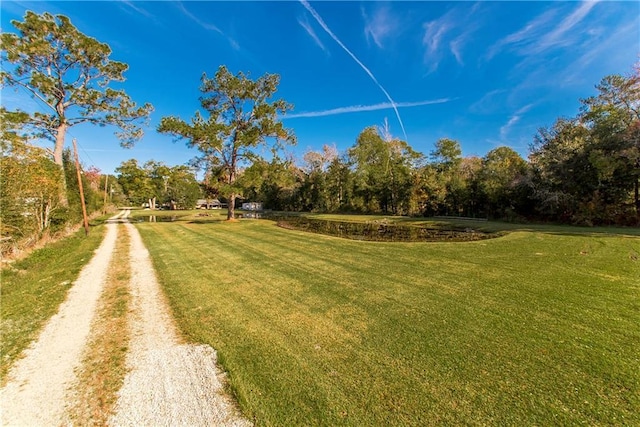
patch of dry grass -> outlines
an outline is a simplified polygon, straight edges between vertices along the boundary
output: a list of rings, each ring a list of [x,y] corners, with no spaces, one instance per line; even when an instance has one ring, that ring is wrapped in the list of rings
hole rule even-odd
[[[125,227],[119,224],[119,237],[103,293],[99,302],[92,328],[92,332],[78,377],[78,383],[75,390],[76,395],[75,404],[71,411],[70,415],[75,425],[105,425],[117,400],[117,393],[122,385],[126,372],[126,356],[129,342],[128,315],[128,307],[130,299],[129,284],[130,277],[129,258],[130,237]]]

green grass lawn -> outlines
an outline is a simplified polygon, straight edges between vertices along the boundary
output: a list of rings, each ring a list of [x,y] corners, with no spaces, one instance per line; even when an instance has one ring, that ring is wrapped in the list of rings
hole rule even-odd
[[[640,425],[640,259],[640,239],[623,230],[620,235],[593,229],[587,234],[570,227],[537,227],[537,231],[514,231],[505,237],[472,243],[386,243],[360,242],[278,228],[271,221],[243,221],[232,223],[217,221],[204,222],[193,215],[175,223],[138,224],[183,332],[193,341],[207,343],[216,348],[244,413],[262,425]]]

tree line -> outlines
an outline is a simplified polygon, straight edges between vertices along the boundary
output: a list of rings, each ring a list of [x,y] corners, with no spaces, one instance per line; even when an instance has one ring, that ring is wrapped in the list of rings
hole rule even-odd
[[[206,174],[200,185],[200,197],[217,197],[227,202],[229,191],[247,201],[262,202],[265,208],[281,211],[376,213],[396,215],[430,216],[441,215],[521,221],[525,220],[550,221],[582,225],[640,225],[640,73],[637,67],[630,76],[608,75],[596,87],[598,94],[580,101],[580,109],[575,117],[557,119],[553,125],[541,128],[534,136],[527,161],[507,145],[493,149],[483,157],[463,156],[460,142],[446,138],[438,140],[428,155],[416,151],[406,142],[393,137],[386,126],[365,128],[358,136],[353,146],[341,153],[327,144],[320,150],[306,152],[301,162],[283,157],[275,150],[271,159],[252,157],[252,162],[234,170],[233,184],[229,182],[228,164],[221,163],[214,153],[198,159],[206,164]],[[126,196],[137,194],[138,190],[127,193],[134,173],[119,176]],[[144,168],[150,183],[158,174],[152,161]],[[136,163],[131,159],[119,168],[122,173]],[[221,74],[226,80],[235,78],[224,69]],[[192,145],[210,147],[209,143],[195,141]],[[197,196],[193,185],[192,200]],[[145,171],[140,169],[136,173],[144,175]]]
[[[7,121],[0,119],[2,130],[0,188],[0,254],[4,255],[17,252],[34,244],[44,236],[66,231],[70,225],[79,224],[82,219],[82,213],[79,182],[70,149],[62,150],[62,168],[58,165],[44,149],[27,144],[13,133],[6,130]],[[97,168],[91,167],[83,171],[81,175],[83,193],[87,210],[91,214],[101,212],[105,206],[105,187],[109,179],[115,184],[115,177],[104,176]],[[67,203],[60,203],[63,198]]]
[[[628,76],[608,75],[596,87],[598,94],[580,101],[580,108],[575,117],[557,119],[552,126],[540,128],[534,136],[527,161],[507,146],[495,148],[482,157],[472,156],[463,157],[460,142],[446,138],[438,140],[428,156],[416,151],[404,141],[391,137],[387,127],[370,127],[362,131],[351,148],[342,153],[329,146],[305,154],[301,168],[292,161],[260,160],[245,169],[240,180],[245,198],[264,203],[265,207],[277,210],[376,213],[429,216],[446,215],[496,219],[550,221],[582,225],[640,225],[640,67]]]

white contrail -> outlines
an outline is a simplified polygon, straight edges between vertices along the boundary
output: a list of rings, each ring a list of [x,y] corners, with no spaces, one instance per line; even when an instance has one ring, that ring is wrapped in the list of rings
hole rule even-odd
[[[369,76],[385,95],[391,104],[394,110],[405,138],[407,141],[407,137],[405,129],[398,110],[395,103],[388,93],[371,72],[337,37],[329,28],[319,15],[306,0],[300,0],[300,2],[311,14],[314,18],[331,37],[343,48]]]
[[[451,98],[442,98],[442,99],[412,102],[390,103],[388,102],[370,105],[359,105],[335,108],[327,110],[289,114],[281,118],[283,119],[314,117],[318,117],[350,113],[354,113],[387,109],[412,107],[444,103],[451,101]]]
[[[309,35],[322,50],[326,53],[328,53],[327,49],[318,37],[313,29],[309,24],[306,18],[306,16],[304,20],[300,19],[298,19],[298,23],[302,26]]]

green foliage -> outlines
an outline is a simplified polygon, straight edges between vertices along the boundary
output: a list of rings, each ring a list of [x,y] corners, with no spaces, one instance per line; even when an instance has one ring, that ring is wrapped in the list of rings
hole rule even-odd
[[[263,202],[266,209],[281,210],[299,210],[300,206],[297,202],[295,193],[298,189],[302,175],[301,171],[295,168],[291,161],[281,159],[275,154],[270,162],[263,159],[256,159],[251,166],[244,170],[238,179],[238,185],[242,187],[242,194],[245,200]]]
[[[189,209],[195,206],[196,202],[202,195],[202,189],[193,172],[189,167],[181,165],[170,167],[163,163],[150,160],[141,167],[134,158],[121,163],[116,170],[118,183],[128,203],[139,206],[150,200],[162,205],[166,205],[174,209]]]
[[[607,75],[597,87],[598,95],[582,101],[581,113],[575,118],[561,118],[551,127],[541,129],[535,136],[528,162],[507,145],[493,149],[482,158],[474,156],[462,157],[460,142],[447,138],[438,139],[426,165],[422,155],[414,151],[405,142],[394,139],[386,128],[369,127],[362,131],[353,146],[341,155],[325,146],[322,151],[308,151],[303,158],[304,164],[295,171],[288,165],[289,179],[271,181],[267,190],[249,179],[244,185],[244,194],[273,208],[313,212],[376,212],[406,215],[439,215],[504,219],[511,221],[542,220],[590,225],[601,224],[640,225],[640,73],[637,69],[635,74],[627,77]],[[277,170],[277,164],[265,165],[255,165],[261,172],[248,169],[246,174],[255,176]],[[288,202],[283,202],[281,190],[285,191]]]
[[[123,90],[117,90],[110,87],[111,82],[123,81],[128,65],[110,59],[111,51],[109,46],[81,33],[66,16],[47,13],[40,15],[28,10],[23,22],[11,21],[19,33],[2,33],[0,37],[2,44],[2,62],[11,66],[3,66],[0,77],[3,86],[21,87],[45,106],[43,111],[36,111],[31,116],[21,112],[24,126],[20,130],[20,134],[28,134],[32,137],[49,139],[54,142],[53,159],[63,169],[63,153],[67,128],[83,123],[89,123],[101,126],[110,125],[118,129],[116,134],[124,147],[130,146],[143,135],[140,124],[144,123],[152,110],[152,105],[137,106]],[[65,208],[69,207],[64,190],[60,195],[60,204]],[[68,173],[60,174],[62,187],[66,186],[65,178]]]
[[[303,169],[304,175],[304,180],[299,190],[301,202],[304,210],[325,212],[331,209],[331,205],[336,202],[334,195],[332,194],[328,184],[329,175],[328,171],[329,167],[337,157],[337,151],[334,146],[329,146],[324,144],[322,151],[316,151],[310,150],[305,153],[303,160],[305,164]]]
[[[116,134],[120,139],[123,146],[130,146],[142,136],[142,130],[137,124],[147,118],[153,107],[149,103],[139,108],[124,91],[110,88],[109,83],[123,81],[128,65],[110,59],[111,51],[109,46],[81,33],[66,16],[45,13],[41,15],[28,11],[23,22],[15,21],[11,22],[20,33],[2,33],[3,63],[14,64],[14,68],[3,68],[1,75],[3,85],[23,87],[47,107],[46,112],[35,112],[28,122],[38,136],[55,140],[54,159],[61,166],[66,128],[82,123],[90,123],[102,126],[113,125],[120,129]]]
[[[353,190],[353,181],[354,177],[348,160],[337,155],[330,163],[327,169],[326,176],[327,191],[329,195],[329,207],[328,211],[335,212],[352,210],[352,200],[354,199]]]
[[[121,163],[121,165],[114,170],[118,175],[117,179],[118,183],[122,190],[124,195],[131,204],[139,206],[149,199],[153,195],[153,191],[149,176],[145,170],[139,166],[136,159],[131,159]]]
[[[463,197],[467,186],[460,168],[462,164],[461,147],[458,141],[446,138],[442,138],[435,143],[435,150],[430,154],[431,162],[422,173],[423,189],[424,193],[429,200],[425,204],[425,213],[430,214],[463,215],[465,201]]]
[[[447,171],[456,168],[462,160],[460,143],[458,141],[447,138],[440,138],[435,145],[435,150],[431,152],[431,161],[435,164],[439,171]]]
[[[0,227],[2,238],[1,252],[5,254],[14,250],[30,246],[46,233],[58,231],[65,228],[69,223],[80,223],[82,211],[75,167],[68,149],[63,154],[63,170],[52,161],[46,150],[29,145],[19,129],[29,117],[22,113],[8,112],[2,108],[0,112],[2,119],[2,174],[0,174]],[[92,167],[83,174],[84,193],[89,215],[102,208],[102,196],[97,184],[100,180],[100,171]]]
[[[354,166],[354,194],[362,198],[364,210],[370,212],[376,211],[389,212],[396,214],[407,213],[408,209],[407,201],[411,191],[411,170],[421,158],[421,154],[414,151],[406,142],[391,138],[384,140],[375,127],[368,127],[358,137],[355,145],[348,151]]]
[[[528,171],[528,166],[525,160],[521,158],[519,154],[509,147],[502,146],[492,150],[482,159],[482,168],[479,172],[478,180],[480,189],[485,197],[486,203],[485,212],[490,216],[500,218],[508,216],[506,212],[520,210],[519,204],[525,203],[518,191],[523,182]]]
[[[582,101],[581,113],[574,119],[558,119],[552,127],[538,131],[532,150],[531,161],[536,171],[535,191],[541,207],[540,214],[578,223],[591,224],[607,224],[616,223],[632,225],[640,222],[640,198],[638,192],[640,176],[640,114],[637,107],[640,102],[640,75],[636,74],[625,78],[618,75],[606,76],[597,87],[598,95]]]
[[[32,243],[38,239],[51,225],[55,225],[55,218],[63,208],[59,205],[60,196],[63,191],[61,184],[61,169],[51,161],[44,150],[29,145],[18,138],[10,138],[6,139],[3,135],[3,148],[1,157],[2,171],[0,175],[0,230],[2,241],[1,250],[2,254]]]
[[[202,196],[202,192],[200,186],[191,170],[186,166],[176,166],[168,170],[168,177],[166,181],[166,190],[164,202],[182,209],[190,209],[194,207],[198,199]]]
[[[267,74],[254,81],[248,78],[244,73],[232,74],[222,65],[211,80],[204,73],[200,90],[204,94],[200,99],[202,108],[206,111],[207,118],[198,111],[189,124],[178,117],[164,117],[158,128],[158,132],[172,134],[178,139],[186,140],[189,146],[197,148],[201,153],[200,162],[208,168],[219,167],[224,171],[225,181],[221,188],[221,194],[229,199],[229,218],[233,218],[236,195],[241,194],[241,189],[236,182],[240,168],[248,165],[259,156],[254,148],[266,144],[270,138],[274,140],[273,147],[277,148],[284,142],[295,143],[295,136],[277,120],[277,114],[284,114],[293,107],[282,99],[270,100],[277,90],[279,75]]]
[[[8,153],[14,149],[12,148],[27,143],[27,138],[23,135],[21,131],[29,119],[29,115],[26,113],[18,111],[18,112],[9,111],[5,108],[0,106],[0,149],[3,154]]]
[[[82,222],[82,208],[80,194],[80,187],[78,181],[76,167],[70,150],[66,148],[63,152],[63,169],[65,174],[66,190],[68,205],[59,210],[56,221],[60,226],[70,223],[74,224]],[[102,209],[103,198],[103,194],[99,187],[95,184],[99,181],[99,171],[89,168],[90,174],[81,167],[81,176],[87,213],[90,215]],[[89,174],[94,181],[89,180]]]

